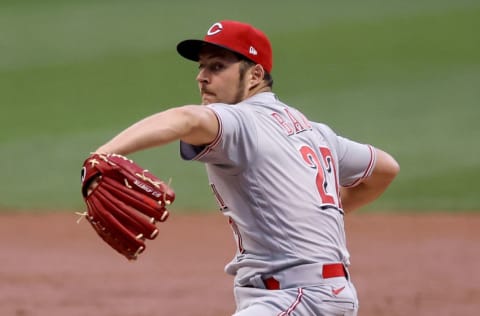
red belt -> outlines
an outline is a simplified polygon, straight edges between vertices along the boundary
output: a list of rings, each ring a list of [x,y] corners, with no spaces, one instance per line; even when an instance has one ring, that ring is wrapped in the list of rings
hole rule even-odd
[[[322,270],[322,277],[325,279],[336,277],[345,277],[347,276],[344,265],[341,263],[334,263],[332,264],[327,264],[323,265]],[[280,283],[273,277],[268,278],[263,280],[266,289],[271,290],[279,290],[280,288]]]

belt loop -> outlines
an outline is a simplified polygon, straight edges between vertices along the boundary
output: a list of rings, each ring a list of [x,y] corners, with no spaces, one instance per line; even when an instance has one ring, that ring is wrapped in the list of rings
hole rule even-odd
[[[264,283],[261,275],[255,275],[249,279],[251,285],[252,285],[256,288],[266,289],[266,287]]]
[[[350,282],[350,276],[349,271],[346,265],[344,264],[343,263],[344,273],[345,271],[345,276],[348,282],[349,280]]]

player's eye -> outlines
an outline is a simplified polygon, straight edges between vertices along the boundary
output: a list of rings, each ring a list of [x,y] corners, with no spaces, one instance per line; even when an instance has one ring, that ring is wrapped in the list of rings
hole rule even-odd
[[[225,67],[222,63],[218,62],[216,62],[209,65],[209,70],[213,72],[218,72],[224,69]]]
[[[209,72],[213,73],[217,73],[222,71],[226,68],[227,68],[226,64],[220,61],[214,61],[210,62],[204,63],[199,63],[199,65],[198,67],[200,71],[202,70],[206,70]]]

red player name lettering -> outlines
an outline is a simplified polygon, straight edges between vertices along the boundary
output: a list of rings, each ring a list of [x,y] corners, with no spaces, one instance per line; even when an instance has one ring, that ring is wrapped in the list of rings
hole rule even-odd
[[[287,117],[276,112],[271,113],[271,115],[275,120],[284,130],[288,136],[294,135],[307,130],[311,130],[312,127],[308,120],[302,113],[298,112],[294,115],[288,108],[284,108],[284,111]]]

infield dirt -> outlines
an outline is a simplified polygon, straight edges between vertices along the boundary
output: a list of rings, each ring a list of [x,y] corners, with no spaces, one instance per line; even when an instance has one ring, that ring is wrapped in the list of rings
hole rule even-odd
[[[147,243],[147,249],[137,262],[129,262],[106,246],[94,232],[87,222],[76,224],[77,216],[71,212],[41,214],[16,214],[4,213],[0,215],[0,316],[59,316],[100,315],[105,316],[204,315],[209,316],[232,315],[234,305],[230,277],[223,272],[223,267],[232,256],[234,247],[230,229],[224,217],[219,214],[183,215],[173,214],[168,221],[160,225],[160,235],[155,241]],[[351,274],[360,296],[360,316],[433,315],[437,316],[458,315],[478,315],[480,310],[480,232],[480,214],[451,214],[431,213],[419,215],[373,214],[362,212],[346,216],[347,237],[352,258]]]

